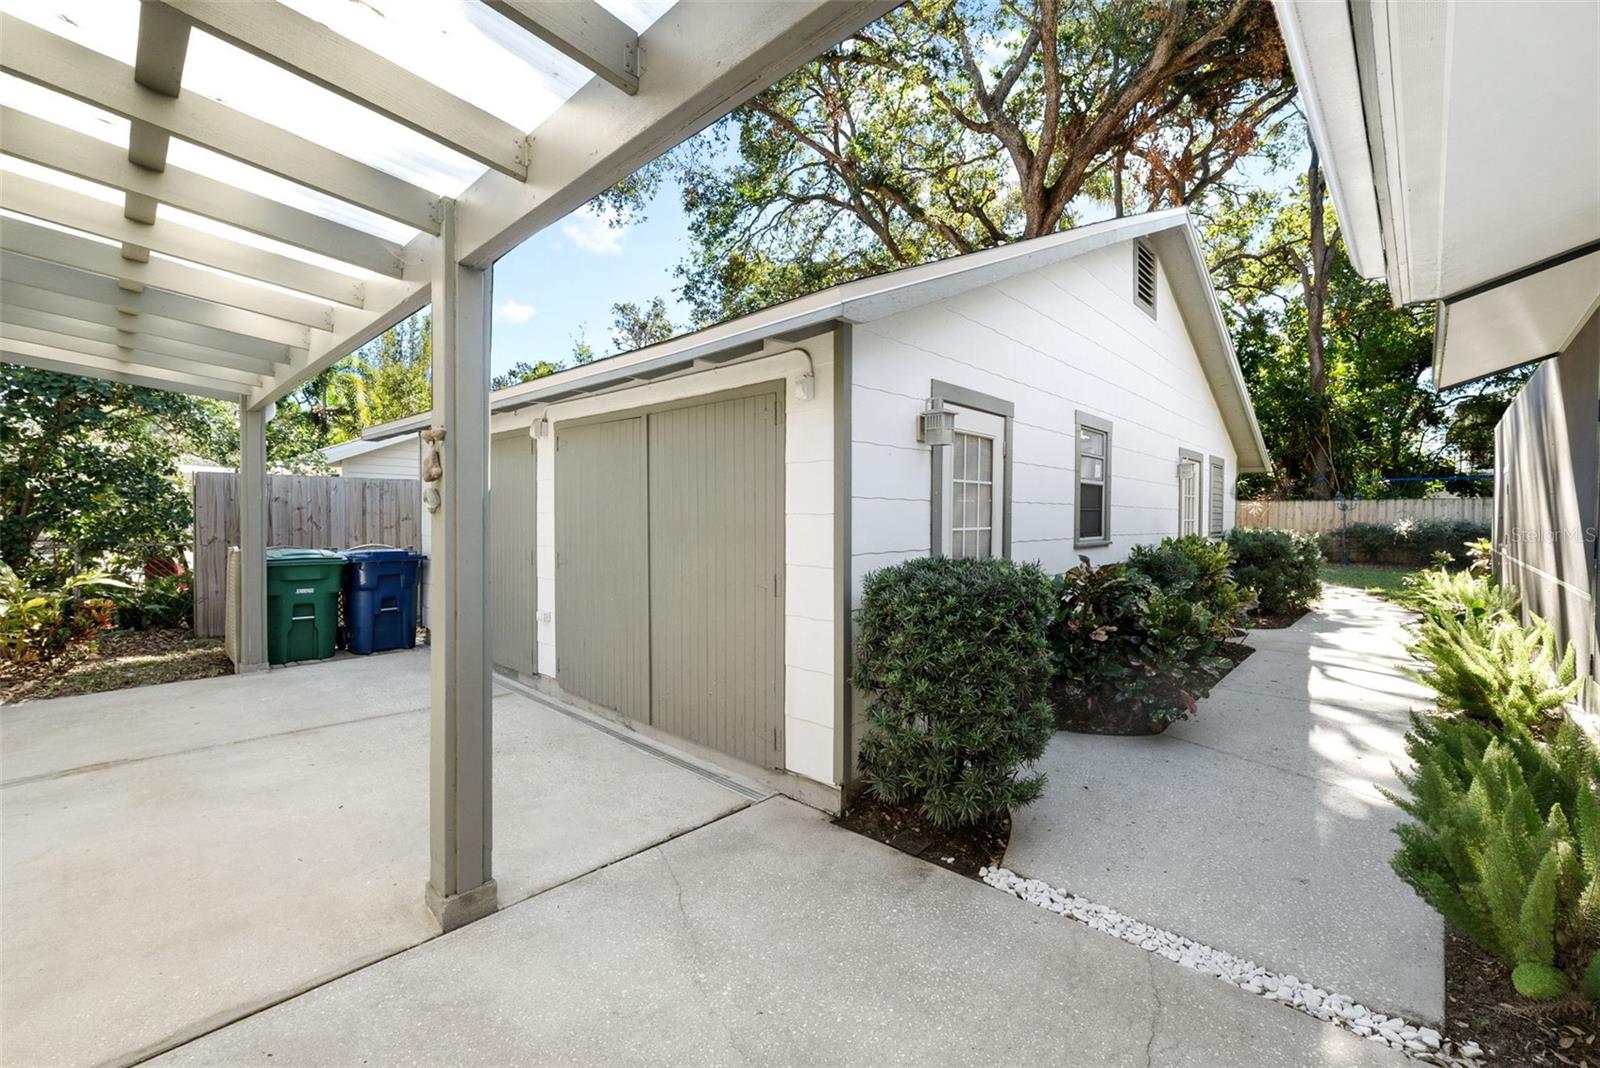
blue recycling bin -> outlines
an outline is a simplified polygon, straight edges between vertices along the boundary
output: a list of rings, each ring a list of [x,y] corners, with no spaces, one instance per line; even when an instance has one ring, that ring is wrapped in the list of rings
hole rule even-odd
[[[417,585],[422,555],[409,549],[366,548],[345,551],[345,619],[349,652],[363,655],[381,651],[414,647],[416,641]]]

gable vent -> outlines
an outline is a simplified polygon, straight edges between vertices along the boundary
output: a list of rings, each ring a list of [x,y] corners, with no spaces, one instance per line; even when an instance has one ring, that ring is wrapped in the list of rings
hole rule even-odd
[[[1135,269],[1134,273],[1135,289],[1135,302],[1153,317],[1156,310],[1156,297],[1157,277],[1156,260],[1152,251],[1145,245],[1136,243],[1134,247]]]

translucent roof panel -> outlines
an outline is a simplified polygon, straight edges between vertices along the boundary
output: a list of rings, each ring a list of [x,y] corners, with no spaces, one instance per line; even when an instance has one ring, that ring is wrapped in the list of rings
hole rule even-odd
[[[282,0],[289,7],[519,129],[531,132],[592,77],[589,71],[475,0]],[[440,195],[457,196],[485,171],[481,164],[251,54],[197,30],[191,33],[183,80],[184,91],[206,96]],[[0,0],[0,10],[130,65],[136,60],[140,0]],[[638,32],[644,31],[671,6],[671,0],[602,0],[602,6]],[[11,105],[59,122],[55,115],[32,106],[44,97]],[[366,229],[372,228],[329,208],[307,208]],[[62,123],[109,140],[108,131],[91,131],[76,123]],[[219,177],[186,156],[185,166]],[[252,192],[270,193],[250,183]]]
[[[130,123],[123,118],[72,98],[7,74],[0,74],[0,104],[21,111],[52,123],[126,149],[128,145]]]
[[[344,97],[313,84],[273,64],[197,30],[191,34],[183,82],[184,90],[202,95],[443,196],[456,196],[484,172],[484,166]]]
[[[130,65],[134,64],[137,48],[137,30],[141,7],[139,0],[0,0],[0,10],[63,37]]]

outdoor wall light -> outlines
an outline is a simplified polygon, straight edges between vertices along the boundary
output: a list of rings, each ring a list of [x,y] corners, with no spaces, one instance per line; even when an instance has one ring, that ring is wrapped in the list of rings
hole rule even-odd
[[[945,409],[942,398],[931,398],[926,402],[926,406],[917,418],[917,433],[918,441],[933,447],[949,446],[953,444],[955,420],[955,412]]]
[[[815,378],[813,373],[808,372],[797,377],[794,382],[794,395],[797,400],[804,401],[811,401],[815,395]]]
[[[550,430],[550,426],[548,418],[542,417],[533,422],[530,428],[532,437],[537,438],[543,438],[548,437]]]

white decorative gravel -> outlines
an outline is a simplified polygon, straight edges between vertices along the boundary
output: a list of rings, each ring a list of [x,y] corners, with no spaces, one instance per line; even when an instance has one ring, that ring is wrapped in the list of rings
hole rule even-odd
[[[1384,1043],[1419,1060],[1433,1064],[1477,1068],[1484,1053],[1476,1043],[1468,1042],[1457,1048],[1432,1028],[1409,1024],[1402,1018],[1375,1012],[1346,996],[1320,988],[1295,976],[1277,973],[1174,933],[1139,922],[1116,911],[1034,879],[1025,879],[1004,868],[981,868],[982,881],[1024,901],[1113,936],[1184,967],[1219,979],[1244,991],[1283,1004],[1368,1039]]]

